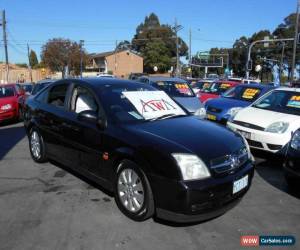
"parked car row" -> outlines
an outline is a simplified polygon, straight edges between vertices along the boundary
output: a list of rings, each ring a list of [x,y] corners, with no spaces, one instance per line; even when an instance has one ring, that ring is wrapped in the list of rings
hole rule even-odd
[[[70,167],[111,191],[120,210],[131,219],[139,221],[155,216],[172,221],[181,222],[201,221],[221,215],[237,204],[250,188],[254,172],[253,159],[246,141],[240,134],[211,122],[197,117],[191,113],[199,107],[188,110],[185,99],[182,103],[181,98],[190,98],[199,101],[189,86],[178,79],[148,79],[148,83],[143,83],[114,79],[70,79],[58,81],[45,87],[35,95],[27,99],[24,112],[24,123],[29,140],[30,152],[34,161],[41,162],[51,159]],[[171,93],[175,99],[166,94]]]

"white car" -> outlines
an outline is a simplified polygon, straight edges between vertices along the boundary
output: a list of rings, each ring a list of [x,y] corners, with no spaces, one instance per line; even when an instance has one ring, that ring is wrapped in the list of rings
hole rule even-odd
[[[293,133],[300,128],[300,88],[278,88],[271,91],[260,98],[250,106],[239,111],[227,124],[228,127],[233,130],[241,133],[247,140],[250,147],[274,153],[279,153],[283,152],[285,147],[289,142]]]

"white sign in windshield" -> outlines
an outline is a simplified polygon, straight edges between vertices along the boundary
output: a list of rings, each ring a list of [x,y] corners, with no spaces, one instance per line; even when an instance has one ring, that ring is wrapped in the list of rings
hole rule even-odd
[[[166,115],[185,115],[186,113],[163,91],[130,91],[128,92],[123,92],[123,94],[134,106],[137,110],[146,120],[153,119]]]

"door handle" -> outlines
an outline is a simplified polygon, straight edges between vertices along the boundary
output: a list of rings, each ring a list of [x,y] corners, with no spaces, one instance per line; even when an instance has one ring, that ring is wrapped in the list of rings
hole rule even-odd
[[[75,126],[72,125],[65,122],[64,123],[63,121],[62,126],[68,129],[74,130],[75,131],[79,131],[80,130],[79,127]]]

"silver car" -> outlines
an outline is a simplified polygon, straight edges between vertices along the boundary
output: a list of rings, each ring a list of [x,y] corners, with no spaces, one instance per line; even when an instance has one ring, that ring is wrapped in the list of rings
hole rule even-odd
[[[164,91],[171,97],[180,104],[187,110],[191,113],[201,118],[205,118],[206,112],[204,106],[200,101],[191,88],[185,80],[179,78],[161,77],[151,77],[143,76],[138,79],[138,81],[147,84],[149,84],[156,88]]]

